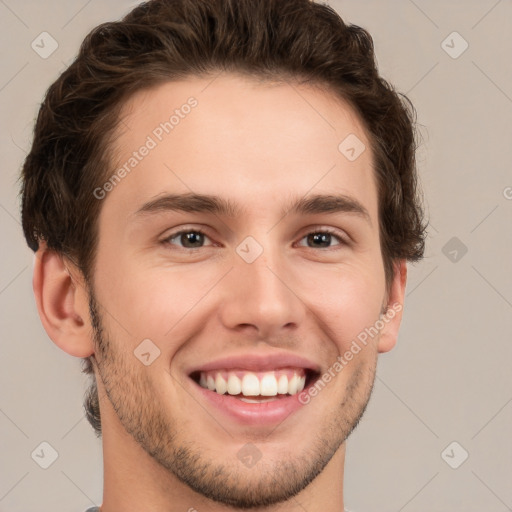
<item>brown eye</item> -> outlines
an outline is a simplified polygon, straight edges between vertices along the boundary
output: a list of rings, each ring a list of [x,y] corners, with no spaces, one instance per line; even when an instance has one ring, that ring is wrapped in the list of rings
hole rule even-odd
[[[306,240],[307,246],[311,248],[328,248],[334,245],[344,245],[344,240],[338,235],[329,231],[319,231],[317,232],[312,232],[306,235],[302,240]]]
[[[164,240],[164,243],[171,245],[176,245],[174,242],[177,240],[182,248],[189,249],[200,248],[204,246],[205,239],[209,239],[203,232],[196,230],[190,230],[186,231],[181,231],[173,234],[169,237]]]

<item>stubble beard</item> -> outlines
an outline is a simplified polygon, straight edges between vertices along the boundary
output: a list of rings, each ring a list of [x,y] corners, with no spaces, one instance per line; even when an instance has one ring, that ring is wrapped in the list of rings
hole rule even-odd
[[[326,417],[319,420],[317,432],[311,434],[310,448],[298,454],[291,445],[289,453],[294,455],[286,460],[263,458],[249,470],[241,465],[241,461],[234,457],[232,461],[216,459],[198,445],[197,438],[184,431],[177,419],[170,419],[164,412],[166,405],[157,402],[154,387],[145,366],[141,365],[131,353],[123,353],[116,349],[107,332],[99,311],[100,307],[91,288],[89,306],[95,341],[96,351],[100,356],[95,365],[108,398],[122,426],[144,450],[151,457],[171,475],[207,499],[240,510],[268,507],[291,499],[307,487],[321,472],[358,424],[365,411],[373,389],[376,367],[376,358],[372,360],[372,365],[358,365],[347,384],[344,401]],[[134,357],[133,365],[128,362],[129,356]]]

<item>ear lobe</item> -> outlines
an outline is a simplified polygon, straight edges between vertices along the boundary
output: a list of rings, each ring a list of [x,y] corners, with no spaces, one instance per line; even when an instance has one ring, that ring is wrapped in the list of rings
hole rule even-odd
[[[73,279],[61,255],[48,249],[43,241],[35,255],[33,279],[33,288],[38,312],[44,328],[48,335],[57,346],[72,356],[84,358],[94,354],[94,344],[90,337],[90,327],[88,311],[88,294],[82,282],[77,279]]]
[[[406,260],[397,260],[394,266],[394,275],[389,292],[387,302],[387,311],[381,316],[384,326],[381,331],[378,346],[378,353],[384,353],[390,351],[396,345],[399,329],[401,323],[407,276],[407,264]]]

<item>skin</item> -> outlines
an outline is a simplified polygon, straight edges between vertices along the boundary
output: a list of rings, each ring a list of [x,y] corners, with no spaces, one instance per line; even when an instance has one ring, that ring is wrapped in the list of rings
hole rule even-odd
[[[372,390],[378,354],[391,350],[397,341],[401,310],[317,396],[276,427],[239,425],[200,399],[186,370],[224,356],[281,351],[304,356],[326,371],[349,347],[358,334],[374,324],[388,305],[403,304],[406,275],[406,262],[397,260],[391,285],[387,290],[379,239],[377,194],[369,141],[355,112],[331,92],[309,86],[261,83],[228,73],[216,77],[192,78],[136,93],[125,105],[114,148],[112,171],[124,163],[162,121],[193,96],[199,103],[103,200],[99,221],[99,241],[93,282],[89,288],[72,264],[41,244],[35,261],[34,290],[41,321],[52,340],[63,350],[76,357],[94,356],[102,420],[104,461],[104,512],[130,511],[243,510],[337,512],[343,509],[343,477],[345,441],[363,414]],[[167,211],[139,216],[134,213],[144,204],[166,193],[191,193],[218,195],[245,209],[235,218],[219,214]],[[343,194],[356,200],[368,211],[369,219],[355,213],[281,214],[292,200],[313,194]],[[353,132],[368,148],[352,163],[338,149],[341,140]],[[263,247],[263,253],[250,265],[240,257],[235,248],[249,235]],[[160,356],[148,367],[132,354],[142,340],[149,338],[160,349]],[[262,458],[252,467],[246,467],[236,455],[248,442],[256,446]],[[168,238],[182,229],[205,231],[206,237],[191,250],[181,237]],[[306,236],[327,229],[336,231],[324,247]]]

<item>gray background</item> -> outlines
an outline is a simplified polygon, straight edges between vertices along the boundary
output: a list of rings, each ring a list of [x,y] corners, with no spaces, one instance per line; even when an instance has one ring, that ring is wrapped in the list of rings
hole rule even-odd
[[[425,261],[410,267],[404,321],[396,349],[380,358],[375,390],[364,419],[348,442],[345,486],[346,506],[356,512],[423,511],[501,512],[512,509],[512,390],[511,381],[512,273],[510,267],[512,252],[512,174],[511,170],[512,58],[512,4],[511,0],[453,1],[400,0],[372,1],[331,1],[345,20],[367,28],[374,37],[380,70],[401,91],[407,93],[417,107],[423,140],[417,156],[431,223]],[[31,280],[33,257],[22,236],[18,213],[17,174],[30,142],[33,122],[44,91],[71,60],[86,33],[98,23],[120,17],[137,3],[120,0],[61,0],[31,1],[0,0],[0,108],[1,130],[0,218],[1,240],[0,289],[0,511],[78,511],[102,502],[102,447],[82,414],[82,396],[86,386],[78,360],[57,349],[40,325],[33,297]],[[30,455],[44,440],[56,450],[59,458],[47,469],[42,469]],[[45,30],[59,43],[56,52],[43,59],[30,45]]]

